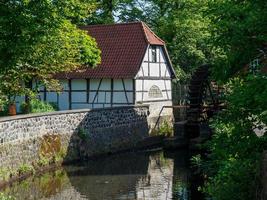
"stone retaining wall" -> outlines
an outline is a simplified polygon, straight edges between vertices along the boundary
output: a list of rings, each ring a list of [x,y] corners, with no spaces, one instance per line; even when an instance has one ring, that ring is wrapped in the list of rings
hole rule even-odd
[[[64,111],[49,113],[0,118],[0,181],[7,178],[8,174],[18,172],[18,170],[24,170],[30,166],[39,166],[62,160],[67,161],[74,160],[82,157],[93,156],[106,153],[119,151],[134,148],[137,143],[148,137],[149,128],[148,121],[149,110],[148,106],[138,106],[134,107],[131,106],[127,107],[123,107],[89,110],[80,110]]]

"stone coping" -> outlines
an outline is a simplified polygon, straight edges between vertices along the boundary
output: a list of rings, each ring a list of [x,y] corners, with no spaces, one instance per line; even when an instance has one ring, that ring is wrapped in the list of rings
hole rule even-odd
[[[94,111],[114,110],[122,109],[137,108],[149,108],[149,105],[133,105],[131,106],[124,106],[112,107],[104,108],[86,109],[79,109],[69,110],[50,112],[38,113],[30,114],[18,115],[14,116],[0,117],[0,123],[3,122],[30,118],[47,116],[60,115],[66,114],[81,113],[89,112]]]

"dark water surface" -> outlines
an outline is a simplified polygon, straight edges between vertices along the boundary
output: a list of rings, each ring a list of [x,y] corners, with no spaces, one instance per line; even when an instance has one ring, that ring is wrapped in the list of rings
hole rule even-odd
[[[201,199],[192,190],[192,184],[190,184],[190,171],[188,165],[188,153],[184,151],[168,152],[159,151],[155,152],[124,153],[117,155],[113,155],[96,159],[87,162],[65,167],[62,169],[52,172],[50,172],[38,177],[33,177],[18,183],[13,184],[13,186],[6,188],[1,192],[15,197],[19,200],[101,200],[178,200]]]

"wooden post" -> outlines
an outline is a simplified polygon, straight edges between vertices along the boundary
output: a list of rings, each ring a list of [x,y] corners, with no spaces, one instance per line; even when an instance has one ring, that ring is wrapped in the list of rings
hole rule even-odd
[[[69,101],[69,110],[73,109],[72,108],[72,92],[71,79],[68,80],[69,94],[69,99],[68,97]]]
[[[111,107],[113,107],[113,99],[114,85],[114,79],[111,79]]]

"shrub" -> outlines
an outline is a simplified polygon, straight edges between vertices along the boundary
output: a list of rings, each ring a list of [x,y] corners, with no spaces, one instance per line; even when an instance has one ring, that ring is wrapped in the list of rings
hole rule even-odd
[[[34,172],[34,170],[33,166],[25,164],[24,164],[20,166],[18,170],[19,174],[32,173]]]
[[[157,128],[152,129],[150,135],[153,136],[164,136],[169,137],[173,136],[173,129],[169,122],[165,120],[164,122],[163,120],[163,124],[162,122],[157,130]]]
[[[158,135],[163,135],[169,137],[173,136],[173,129],[171,125],[166,121],[164,121],[159,128],[158,133],[160,134]]]
[[[29,109],[28,109],[30,113],[37,113],[48,112],[52,112],[58,110],[58,108],[56,104],[52,103],[50,103],[38,100],[39,99],[31,99],[29,105]],[[21,109],[22,113],[26,113],[27,111],[27,106],[28,106],[25,102],[21,105]]]
[[[207,158],[202,164],[203,171],[208,177],[203,190],[207,195],[217,200],[248,200],[255,199],[257,188],[259,184],[259,178],[261,155],[266,146],[267,140],[266,136],[258,137],[254,131],[256,127],[261,129],[262,123],[266,125],[266,116],[263,115],[267,109],[266,99],[267,97],[267,80],[263,77],[252,77],[250,76],[243,80],[237,79],[231,81],[228,86],[228,92],[226,96],[227,104],[227,109],[223,111],[210,122],[214,133],[211,140],[206,145],[209,153]],[[199,165],[199,160],[195,158],[195,163]]]
[[[7,116],[8,114],[8,106],[5,102],[5,104],[0,105],[0,116]]]
[[[0,193],[0,200],[15,200],[15,198],[11,196],[8,196],[2,193]]]

